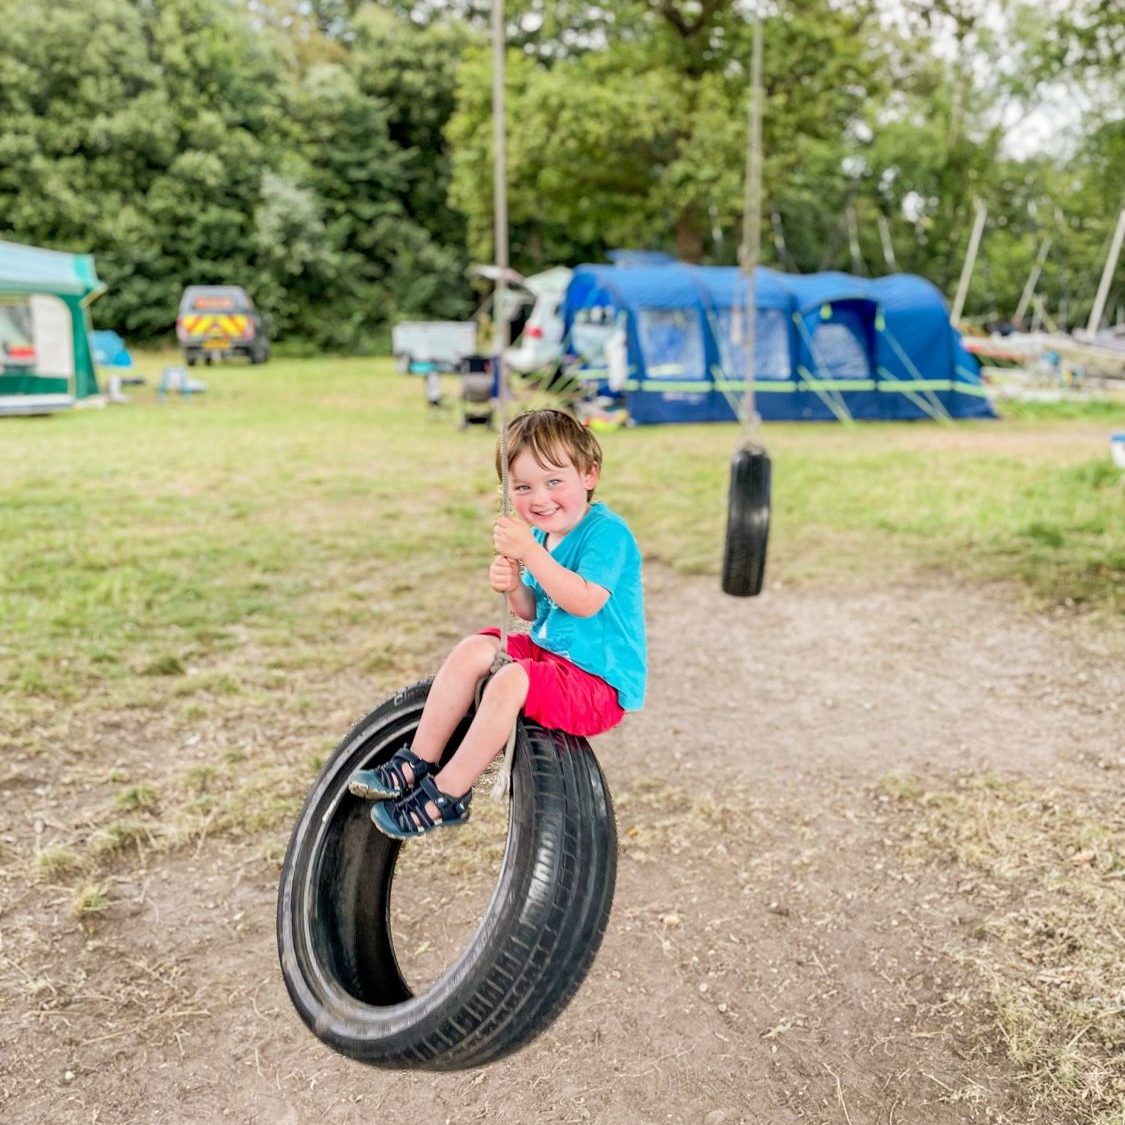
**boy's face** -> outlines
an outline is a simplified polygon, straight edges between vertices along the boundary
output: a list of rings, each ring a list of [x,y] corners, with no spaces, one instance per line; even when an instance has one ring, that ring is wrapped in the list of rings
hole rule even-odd
[[[597,465],[587,473],[581,473],[568,458],[564,457],[561,465],[541,466],[529,450],[524,450],[513,460],[509,472],[510,495],[516,512],[522,520],[556,538],[567,534],[582,519],[588,507],[587,495],[596,485],[599,473]]]

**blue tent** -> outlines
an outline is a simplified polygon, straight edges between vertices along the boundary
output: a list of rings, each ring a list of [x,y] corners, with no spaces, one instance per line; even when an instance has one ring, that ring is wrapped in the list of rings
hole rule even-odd
[[[780,420],[906,419],[993,416],[974,360],[962,347],[940,292],[921,278],[901,274],[874,280],[833,273],[795,276],[761,268],[755,271],[755,403],[762,418]],[[626,365],[611,389],[623,394],[630,419],[637,423],[733,420],[745,387],[746,358],[743,345],[747,285],[734,267],[698,267],[675,263],[629,268],[586,264],[575,269],[563,306],[567,350],[579,357],[578,375],[607,389],[610,382],[605,345],[612,336],[624,336]]]
[[[131,369],[133,363],[132,358],[122,337],[113,330],[95,330],[90,333],[95,362],[99,366]]]

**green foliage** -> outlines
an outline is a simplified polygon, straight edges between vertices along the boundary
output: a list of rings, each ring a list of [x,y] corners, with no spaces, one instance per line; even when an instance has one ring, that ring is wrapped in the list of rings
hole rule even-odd
[[[733,261],[741,224],[748,96],[749,27],[743,18],[717,5],[690,16],[673,5],[661,5],[661,18],[644,8],[628,35],[619,28],[606,46],[546,63],[512,49],[507,58],[509,201],[513,257],[527,267],[599,257],[611,246],[637,245],[668,248],[688,260]],[[822,0],[803,0],[788,5],[784,16],[767,22],[765,141],[767,194],[782,195],[810,145],[825,151],[822,172],[838,181],[848,128],[878,88],[875,52],[861,35],[865,4],[843,10]],[[475,256],[491,254],[491,57],[484,47],[468,53],[460,73],[458,107],[447,130],[454,154],[453,201],[469,218],[469,247]],[[823,195],[823,174],[811,193]]]
[[[241,0],[167,0],[156,5],[114,0],[0,0],[0,237],[94,254],[109,291],[92,308],[96,322],[138,341],[168,337],[183,286],[192,283],[242,283],[267,314],[283,352],[366,351],[385,347],[389,326],[404,317],[464,317],[473,309],[464,267],[492,255],[491,5],[475,0]],[[764,11],[764,261],[802,272],[828,267],[875,274],[896,268],[924,275],[950,295],[963,263],[975,196],[989,205],[989,223],[965,311],[979,321],[1011,316],[1044,237],[1054,238],[1037,290],[1062,326],[1086,322],[1125,180],[1124,72],[1117,66],[1124,24],[1114,5],[1086,0],[1055,8],[968,0],[884,6],[871,0],[783,0]],[[741,236],[751,25],[745,5],[613,0],[600,4],[514,0],[507,7],[507,128],[512,260],[522,269],[601,258],[608,247],[627,245],[670,250],[687,259],[733,263]],[[1013,148],[1012,120],[1032,114],[1064,86],[1080,91],[1085,116],[1037,156]],[[1120,281],[1110,290],[1109,315],[1122,303]]]

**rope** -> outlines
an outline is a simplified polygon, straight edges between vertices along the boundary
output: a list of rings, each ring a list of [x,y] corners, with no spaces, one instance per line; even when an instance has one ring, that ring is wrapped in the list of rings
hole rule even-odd
[[[750,446],[762,421],[756,409],[754,389],[756,308],[755,273],[760,253],[761,233],[761,149],[762,37],[760,16],[754,19],[751,67],[751,87],[745,184],[746,196],[743,217],[743,236],[740,256],[742,273],[746,280],[745,329],[742,341],[746,357],[747,379],[741,409],[738,413],[742,423],[740,449]]]
[[[508,380],[504,357],[509,341],[509,327],[506,297],[509,259],[507,201],[506,190],[504,85],[505,81],[505,37],[504,6],[502,0],[493,0],[491,22],[493,58],[492,106],[494,151],[494,238],[498,276],[494,298],[497,329],[494,361],[497,366],[499,414],[502,516],[510,515],[508,457]],[[512,659],[506,650],[511,616],[507,594],[501,594],[501,618],[499,646],[488,673],[477,686],[477,703],[479,707],[486,681]],[[503,760],[490,794],[498,800],[509,790],[517,726],[513,725],[505,750]]]

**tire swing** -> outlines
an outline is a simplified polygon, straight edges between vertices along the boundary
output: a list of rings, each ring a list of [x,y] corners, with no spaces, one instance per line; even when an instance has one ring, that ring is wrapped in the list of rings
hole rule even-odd
[[[722,592],[734,596],[743,597],[760,595],[764,579],[770,519],[771,463],[765,448],[755,440],[761,419],[756,410],[754,395],[756,303],[755,294],[755,271],[760,248],[761,90],[762,51],[760,18],[755,18],[754,27],[743,240],[740,256],[746,287],[745,332],[741,334],[746,358],[746,390],[737,412],[742,423],[741,441],[731,460],[727,523],[722,572]]]
[[[544,1030],[569,1002],[588,972],[604,934],[615,887],[617,844],[612,802],[604,777],[587,740],[518,719],[493,793],[510,794],[507,840],[497,883],[476,933],[442,977],[417,995],[411,990],[391,925],[391,898],[401,843],[383,835],[369,823],[370,803],[350,795],[347,783],[354,770],[386,762],[415,732],[431,685],[426,681],[406,688],[362,719],[344,738],[320,772],[297,818],[282,867],[277,910],[277,941],[282,972],[289,995],[302,1020],[321,1041],[346,1056],[380,1067],[450,1070],[478,1067],[512,1053]],[[496,246],[500,277],[495,303],[503,309],[508,256],[503,154],[503,4],[493,4]],[[506,435],[507,378],[502,359],[508,331],[503,317],[499,324],[501,458],[504,514],[509,512]],[[445,764],[468,728],[471,714],[458,726],[441,758]],[[500,650],[504,658],[509,621],[504,595]]]
[[[606,928],[616,875],[616,833],[610,794],[587,740],[521,721],[517,724],[511,776],[508,836],[497,884],[477,932],[446,973],[425,992],[415,996],[406,980],[390,927],[390,902],[400,844],[374,829],[368,817],[370,804],[348,793],[347,782],[354,770],[386,761],[416,729],[429,688],[428,680],[404,689],[361,720],[344,738],[318,776],[298,816],[284,861],[278,898],[277,933],[281,967],[290,998],[304,1022],[319,1039],[345,1056],[377,1066],[452,1070],[477,1067],[510,1054],[546,1028],[573,996],[589,969]],[[442,757],[447,760],[469,724],[466,719]]]
[[[727,594],[742,597],[759,595],[763,586],[769,529],[770,511],[771,463],[763,446],[748,442],[736,451],[731,461],[728,501],[728,516],[722,576],[722,591]]]

